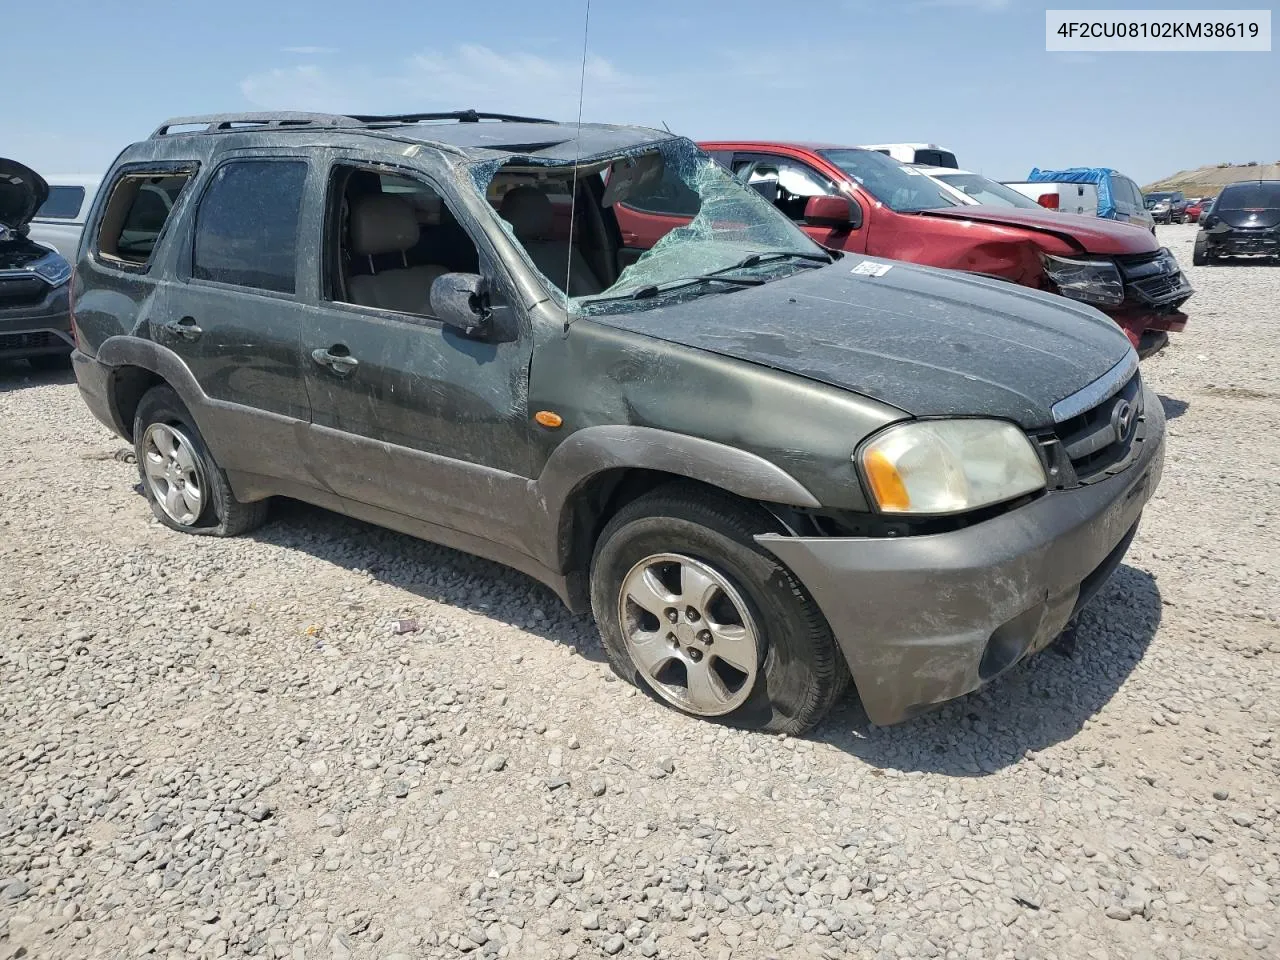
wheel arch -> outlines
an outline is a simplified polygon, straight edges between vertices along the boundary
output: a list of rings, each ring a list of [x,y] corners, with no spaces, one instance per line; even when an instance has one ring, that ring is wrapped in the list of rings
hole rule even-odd
[[[588,427],[575,433],[556,449],[534,486],[551,523],[556,568],[567,573],[573,588],[575,609],[579,599],[585,600],[585,575],[597,537],[612,516],[627,503],[668,482],[687,481],[758,504],[816,508],[821,504],[806,487],[777,465],[753,453],[713,441],[651,428],[628,426]]]

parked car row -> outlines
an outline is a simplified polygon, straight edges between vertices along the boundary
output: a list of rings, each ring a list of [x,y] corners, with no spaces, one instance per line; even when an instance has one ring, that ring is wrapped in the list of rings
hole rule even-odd
[[[1128,223],[1154,231],[1154,219],[1145,207],[1141,190],[1133,180],[1109,168],[1076,167],[1060,170],[1042,170],[1034,167],[1026,181],[1012,182],[1008,185],[1048,209]]]
[[[269,497],[290,496],[507,563],[545,582],[574,610],[593,613],[616,673],[679,710],[752,728],[798,733],[819,720],[851,678],[872,721],[896,723],[993,680],[1058,637],[1120,563],[1162,474],[1165,418],[1129,340],[1091,301],[1162,317],[1144,283],[1183,287],[1176,264],[1142,228],[1009,206],[961,203],[921,171],[872,150],[759,142],[695,143],[664,131],[467,113],[377,117],[304,114],[230,115],[169,121],[118,156],[89,212],[76,266],[74,367],[82,396],[96,417],[135,446],[141,486],[159,522],[181,532],[232,536],[262,523]],[[1003,244],[1014,270],[986,249]]]

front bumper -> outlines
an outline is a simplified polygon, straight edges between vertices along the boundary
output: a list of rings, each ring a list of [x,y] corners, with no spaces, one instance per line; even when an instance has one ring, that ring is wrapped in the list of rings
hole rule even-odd
[[[64,283],[33,302],[9,305],[0,300],[0,358],[23,358],[40,355],[69,353],[74,346],[69,308],[68,285]]]
[[[826,617],[848,663],[866,714],[875,724],[887,725],[905,720],[934,705],[971,692],[1054,640],[1117,567],[1134,535],[1142,511],[1159,482],[1163,467],[1164,417],[1158,397],[1148,389],[1145,399],[1148,427],[1139,456],[1129,468],[1114,477],[1068,491],[1046,493],[1032,503],[985,522],[951,533],[897,538],[796,538],[770,534],[756,538],[800,579]]]

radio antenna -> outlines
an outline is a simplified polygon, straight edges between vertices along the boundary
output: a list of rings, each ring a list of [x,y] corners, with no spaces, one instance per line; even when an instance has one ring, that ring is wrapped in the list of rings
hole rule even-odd
[[[570,284],[573,258],[572,254],[576,219],[576,202],[578,171],[578,166],[581,156],[581,133],[587,57],[591,0],[586,0],[584,21],[577,124],[574,164],[572,174],[568,245],[569,254],[566,265],[566,278],[564,290],[566,301],[566,313],[563,333],[567,335],[570,325],[569,303],[570,297]]]

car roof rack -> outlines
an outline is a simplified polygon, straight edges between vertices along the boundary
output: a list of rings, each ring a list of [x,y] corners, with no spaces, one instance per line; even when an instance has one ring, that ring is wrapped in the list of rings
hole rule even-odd
[[[353,115],[353,119],[369,124],[388,123],[409,123],[439,121],[453,121],[467,123],[477,123],[483,121],[492,121],[526,123],[554,123],[547,119],[497,113],[483,112],[469,109],[460,111],[393,114],[389,115]]]
[[[466,123],[477,123],[484,121],[549,124],[555,122],[546,119],[468,110],[446,112],[427,112],[381,115],[352,115],[287,111],[281,112],[252,112],[186,116],[169,118],[152,132],[150,139],[181,134],[243,131],[248,129],[269,130],[292,129],[307,127],[355,127],[371,125],[388,125],[438,121],[452,121]]]
[[[246,129],[290,129],[313,126],[336,126],[351,127],[364,125],[358,120],[349,116],[333,114],[285,111],[281,112],[254,112],[185,116],[170,118],[160,125],[151,135],[150,139],[179,134],[242,131]],[[174,130],[178,127],[202,129],[190,129]]]

